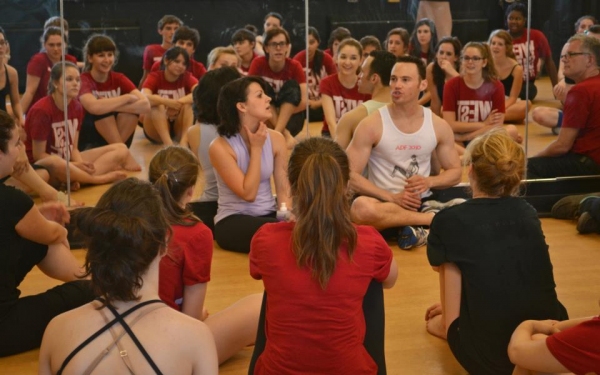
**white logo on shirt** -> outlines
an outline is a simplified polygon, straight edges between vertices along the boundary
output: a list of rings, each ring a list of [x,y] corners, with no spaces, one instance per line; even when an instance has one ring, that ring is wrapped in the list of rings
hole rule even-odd
[[[459,100],[457,104],[458,104],[458,121],[463,122],[480,122],[485,120],[488,116],[492,110],[492,101],[470,100]]]
[[[176,100],[181,98],[185,96],[185,89],[183,88],[179,88],[175,90],[158,89],[157,93],[160,97],[167,98],[175,99]]]
[[[108,90],[104,91],[92,90],[92,94],[98,99],[103,98],[110,98],[117,97],[121,96],[121,89],[120,87],[115,90]]]
[[[56,122],[51,124],[54,135],[54,139],[55,143],[51,146],[52,154],[57,155],[64,159],[67,157],[66,146],[68,143],[70,152],[73,150],[73,146],[71,142],[68,142],[67,143],[64,122],[64,121]],[[77,130],[78,126],[78,119],[68,119],[67,123],[69,127],[69,131],[70,139],[72,139]]]

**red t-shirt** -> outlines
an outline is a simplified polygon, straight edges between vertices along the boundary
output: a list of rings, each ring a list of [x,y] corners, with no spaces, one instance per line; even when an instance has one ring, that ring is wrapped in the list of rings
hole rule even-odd
[[[337,69],[333,60],[328,54],[323,53],[322,65],[319,72],[313,72],[314,60],[310,61],[308,69],[306,69],[306,50],[302,50],[293,57],[294,60],[299,62],[305,70],[308,75],[307,82],[307,87],[308,95],[310,100],[317,100],[321,98],[320,88],[320,84],[323,79],[328,76],[337,73]]]
[[[99,82],[95,81],[90,72],[85,72],[81,74],[81,85],[80,96],[91,93],[98,99],[117,97],[131,92],[137,89],[136,87],[124,74],[111,71],[108,76],[107,80],[104,82]]]
[[[169,243],[167,254],[161,258],[159,266],[159,296],[163,301],[176,310],[181,310],[184,286],[190,286],[210,281],[210,275],[213,250],[213,236],[211,231],[204,223],[197,223],[192,226],[172,225],[172,236]]]
[[[356,83],[353,88],[349,89],[343,86],[339,79],[338,74],[333,74],[323,79],[320,85],[320,89],[321,95],[327,95],[332,98],[334,105],[336,122],[347,112],[357,107],[365,101],[369,100],[371,96],[367,94],[362,94],[358,92],[358,86]],[[324,117],[322,131],[330,131],[326,120]]]
[[[498,112],[505,113],[505,105],[504,88],[500,80],[486,81],[477,89],[471,89],[465,83],[462,77],[458,76],[447,81],[444,87],[443,107],[443,111],[451,111],[456,113],[456,120],[462,122],[481,122],[485,120],[493,109],[498,110]]]
[[[307,267],[298,267],[292,248],[292,233],[295,223],[282,222],[263,225],[253,237],[249,256],[251,277],[262,280],[268,296],[266,312],[265,331],[267,337],[265,350],[256,361],[255,374],[375,374],[377,367],[363,345],[365,326],[362,303],[371,280],[384,281],[389,274],[393,256],[391,250],[383,238],[374,228],[367,226],[357,226],[357,246],[350,261],[345,248],[340,249],[336,268],[325,290],[321,288]]]
[[[200,80],[201,78],[207,71],[204,65],[203,64],[192,59],[190,59],[190,63],[188,67],[187,66],[187,71],[191,73],[197,80]],[[159,60],[160,61],[156,62],[152,65],[151,72],[159,71],[160,69],[161,61]]]
[[[160,44],[152,44],[145,47],[143,54],[143,70],[150,71],[154,63],[158,61],[159,62],[164,54],[167,50],[163,48]]]
[[[578,375],[583,375],[591,373],[600,374],[600,317],[596,317],[592,319],[579,324],[573,327],[552,335],[546,339],[546,344],[549,350],[558,361],[570,371]]]
[[[572,152],[588,156],[600,165],[600,75],[597,75],[574,85],[568,93],[565,101],[563,113],[563,127],[579,129],[579,132],[571,149]]]
[[[239,68],[244,75],[248,75],[249,70],[251,65],[255,58],[257,58],[259,55],[256,54],[256,52],[253,52],[253,54],[252,58],[250,62],[250,66],[249,64],[248,67],[244,67],[243,65],[240,65],[240,68]]]
[[[517,62],[524,68],[523,75],[523,79],[525,82],[526,67],[529,67],[529,81],[535,81],[538,71],[538,62],[540,58],[544,59],[551,58],[551,50],[547,39],[543,33],[539,30],[531,29],[530,36],[530,45],[529,43],[530,54],[529,63],[527,60],[527,29],[525,29],[520,37],[513,40],[513,49]]]
[[[198,80],[189,72],[187,71],[183,74],[174,82],[170,82],[165,78],[164,71],[156,71],[150,73],[144,82],[143,87],[150,90],[155,94],[165,98],[173,99],[177,100],[191,93],[194,86],[198,84]]]
[[[271,85],[276,93],[278,93],[283,84],[287,81],[293,79],[297,81],[300,84],[306,83],[305,77],[302,66],[296,61],[286,57],[284,68],[280,72],[275,72],[271,69],[265,56],[260,56],[253,60],[249,69],[248,75],[253,75],[262,77],[265,81]]]
[[[48,91],[47,91],[50,74],[53,65],[46,52],[40,52],[32,56],[27,65],[27,74],[40,78],[40,80],[36,91],[30,104],[30,108],[35,103],[42,98],[48,95]],[[65,60],[76,64],[77,62],[75,57],[69,54],[65,55]]]
[[[67,142],[64,124],[64,113],[62,108],[59,109],[51,96],[47,95],[32,106],[26,118],[25,125],[27,136],[25,143],[28,158],[31,163],[35,162],[32,150],[32,140],[41,141],[46,141],[46,153],[53,155],[57,155],[64,159],[66,158],[66,146]],[[73,140],[76,133],[80,131],[84,113],[82,106],[78,100],[71,100],[67,108],[68,115],[69,135],[68,144],[71,152],[73,149]]]

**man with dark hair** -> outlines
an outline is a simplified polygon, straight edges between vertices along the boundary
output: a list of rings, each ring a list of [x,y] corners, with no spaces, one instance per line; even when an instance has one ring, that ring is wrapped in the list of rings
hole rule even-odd
[[[564,66],[564,75],[576,82],[567,95],[564,106],[562,124],[557,139],[534,157],[528,160],[527,178],[550,178],[564,176],[589,175],[596,175],[600,174],[600,107],[600,71],[598,65],[600,58],[600,40],[593,37],[579,34],[570,38],[561,56]]]
[[[179,18],[173,15],[164,15],[158,22],[157,27],[159,35],[162,37],[162,44],[150,44],[144,49],[143,58],[143,75],[138,86],[141,91],[141,89],[144,81],[151,70],[154,63],[161,60],[162,57],[167,50],[173,46],[172,42],[175,31],[184,24]]]
[[[199,80],[207,71],[203,63],[194,60],[195,53],[200,41],[200,35],[197,29],[192,28],[185,26],[180,26],[175,32],[173,36],[172,45],[184,48],[188,54],[190,59],[187,69],[193,76]],[[155,71],[160,70],[161,61],[157,61],[152,66],[151,71]]]
[[[359,106],[344,114],[339,121],[335,136],[335,140],[344,150],[348,147],[357,126],[366,117],[391,101],[391,97],[389,83],[391,72],[396,62],[396,58],[392,53],[385,51],[373,51],[364,61],[362,65],[357,84],[359,93],[371,95],[371,100],[364,102]]]
[[[430,110],[418,104],[419,94],[426,89],[425,66],[421,59],[411,56],[402,56],[394,66],[390,77],[391,103],[383,107],[360,122],[347,150],[351,168],[350,188],[361,196],[354,200],[351,208],[352,220],[359,224],[371,225],[378,229],[401,227],[398,234],[399,248],[406,249],[424,245],[427,241],[428,229],[422,228],[431,224],[434,212],[422,212],[422,200],[431,196],[430,188],[446,188],[457,184],[461,177],[461,168],[458,154],[454,146],[454,134],[447,122],[435,115]],[[433,176],[432,159],[436,156],[444,171]],[[368,175],[366,179],[362,174],[368,164]]]
[[[249,30],[245,28],[239,29],[232,34],[231,43],[241,60],[241,64],[240,68],[246,75],[252,62],[252,61],[257,55],[254,50],[256,43],[256,34]]]

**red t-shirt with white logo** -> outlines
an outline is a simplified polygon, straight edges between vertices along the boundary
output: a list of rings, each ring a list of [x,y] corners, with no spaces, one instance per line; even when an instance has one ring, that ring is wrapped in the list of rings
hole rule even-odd
[[[249,69],[248,75],[253,75],[262,77],[265,81],[273,87],[275,93],[279,93],[279,91],[285,82],[289,80],[295,80],[300,84],[306,83],[306,81],[303,69],[300,63],[289,58],[286,58],[284,67],[280,72],[275,72],[271,69],[265,56],[257,57],[253,60]]]
[[[39,100],[47,95],[48,84],[51,70],[54,64],[51,61],[46,52],[40,52],[32,56],[27,66],[27,74],[40,78],[39,84],[30,104],[30,107]],[[65,55],[65,60],[76,64],[77,62],[76,58],[71,55]]]
[[[107,80],[104,82],[99,82],[95,81],[90,72],[85,72],[81,74],[81,85],[80,96],[91,93],[98,99],[117,97],[131,92],[137,89],[135,85],[124,74],[111,71],[108,76]]]
[[[356,84],[350,89],[343,86],[339,79],[338,74],[334,74],[325,78],[321,81],[320,88],[321,95],[326,95],[332,98],[334,105],[336,122],[347,112],[357,107],[365,101],[369,100],[371,96],[367,94],[362,94],[358,92],[358,85]],[[322,131],[330,131],[326,120],[324,117]]]
[[[66,158],[66,146],[68,145],[71,152],[73,149],[73,142],[76,132],[80,131],[84,113],[82,106],[78,100],[71,100],[67,108],[68,116],[67,123],[69,127],[69,139],[67,140],[65,129],[64,113],[62,108],[59,109],[51,96],[47,95],[32,106],[26,118],[25,125],[27,136],[25,143],[27,156],[31,164],[34,162],[32,147],[32,140],[39,141],[46,141],[46,153],[53,155],[57,155],[64,159]]]
[[[164,54],[167,50],[163,48],[160,44],[152,44],[145,47],[143,54],[143,70],[150,71],[154,63],[158,61],[159,62]]]
[[[498,112],[505,113],[505,103],[504,88],[502,84],[499,80],[485,81],[478,89],[473,89],[468,87],[461,76],[453,78],[446,82],[444,89],[443,106],[443,111],[451,112],[455,112],[457,121],[462,122],[483,122],[493,110],[497,110]]]
[[[198,80],[189,72],[187,71],[183,74],[174,82],[169,82],[165,77],[164,71],[156,71],[149,74],[143,85],[143,88],[151,90],[153,94],[155,94],[165,98],[173,99],[177,100],[191,93],[194,86],[198,84]]]
[[[202,79],[201,78],[207,71],[204,65],[205,64],[203,64],[192,59],[190,59],[190,63],[187,68],[187,72],[188,71],[198,80]],[[160,71],[160,69],[161,61],[159,60],[152,65],[151,72]]]

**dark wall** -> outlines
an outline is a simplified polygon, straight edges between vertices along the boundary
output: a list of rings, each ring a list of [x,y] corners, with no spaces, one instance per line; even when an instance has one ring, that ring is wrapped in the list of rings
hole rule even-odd
[[[205,63],[208,52],[216,46],[229,44],[231,33],[247,24],[253,24],[262,30],[263,16],[270,11],[276,11],[282,14],[286,20],[284,26],[291,34],[294,53],[303,48],[304,22],[304,1],[297,0],[70,0],[64,0],[65,15],[71,26],[70,38],[71,51],[79,55],[86,37],[96,32],[105,32],[113,37],[117,43],[121,54],[116,70],[124,72],[136,83],[141,76],[141,62],[144,46],[151,43],[160,43],[161,39],[156,30],[156,22],[165,14],[175,14],[188,25],[197,28],[201,35],[201,42],[196,54],[196,59]],[[417,0],[403,0],[399,3],[389,3],[385,0],[309,0],[310,12],[310,23],[320,31],[324,46],[332,29],[340,25],[346,26],[358,37],[367,34],[373,34],[383,39],[389,29],[400,25],[412,31]],[[21,91],[24,91],[26,65],[30,57],[40,49],[39,39],[44,20],[50,16],[58,14],[58,0],[4,0],[0,17],[0,24],[6,31],[11,47],[11,64],[19,71]],[[589,13],[600,17],[598,0],[532,0],[532,26],[545,32],[551,43],[556,60],[564,41],[573,33],[573,24],[580,15]],[[496,0],[451,0],[454,23],[453,33],[464,42],[471,40],[485,40],[491,30],[504,26],[503,11]]]

